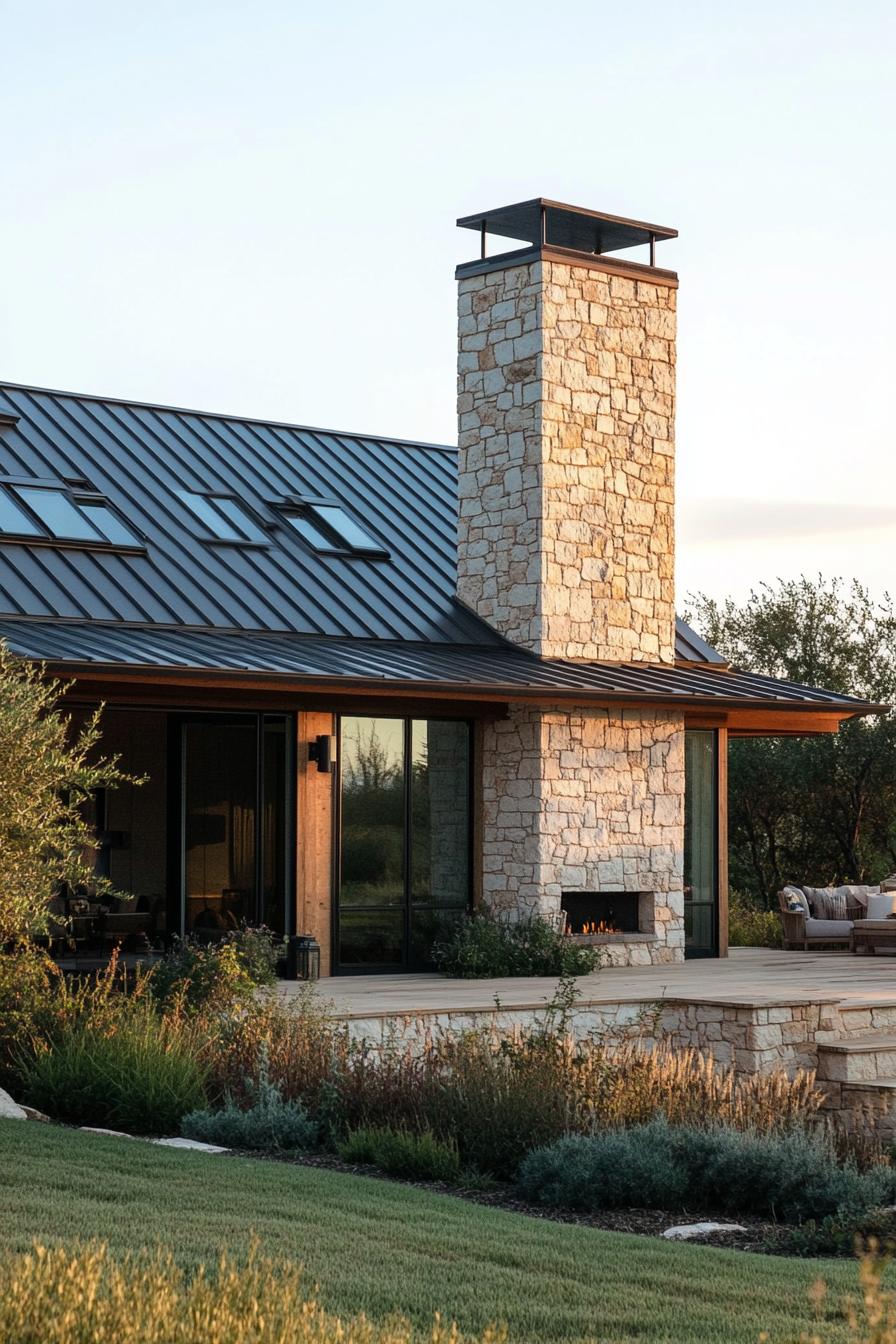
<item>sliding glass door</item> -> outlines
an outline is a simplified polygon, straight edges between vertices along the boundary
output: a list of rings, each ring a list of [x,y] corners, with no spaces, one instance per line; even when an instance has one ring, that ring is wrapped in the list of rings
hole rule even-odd
[[[685,732],[685,812],[684,879],[685,947],[686,957],[718,956],[718,733],[711,729],[692,729]]]
[[[173,761],[177,762],[178,776],[172,795],[178,803],[172,889],[175,898],[170,927],[212,939],[243,924],[264,924],[280,934],[291,932],[293,824],[291,820],[292,733],[289,715],[180,716],[172,721]]]
[[[470,725],[461,721],[345,716],[341,719],[337,894],[334,937],[337,965],[343,970],[392,969],[430,964],[433,940],[470,905]]]

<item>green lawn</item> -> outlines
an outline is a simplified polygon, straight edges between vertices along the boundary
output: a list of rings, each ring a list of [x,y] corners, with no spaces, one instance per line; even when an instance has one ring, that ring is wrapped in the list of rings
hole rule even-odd
[[[302,1261],[325,1306],[342,1313],[365,1312],[380,1319],[397,1310],[426,1325],[437,1309],[471,1332],[498,1318],[508,1322],[511,1341],[591,1340],[606,1344],[740,1344],[755,1344],[760,1330],[768,1329],[775,1344],[793,1339],[812,1322],[805,1305],[807,1289],[821,1272],[831,1287],[832,1310],[855,1282],[855,1267],[849,1263],[796,1261],[681,1245],[527,1218],[377,1180],[269,1162],[162,1149],[132,1140],[103,1138],[33,1123],[0,1121],[0,1244],[25,1250],[36,1237],[47,1244],[102,1237],[117,1251],[163,1242],[185,1263],[213,1260],[222,1245],[239,1252],[254,1230],[265,1252]],[[843,1339],[839,1325],[834,1323],[824,1338]]]

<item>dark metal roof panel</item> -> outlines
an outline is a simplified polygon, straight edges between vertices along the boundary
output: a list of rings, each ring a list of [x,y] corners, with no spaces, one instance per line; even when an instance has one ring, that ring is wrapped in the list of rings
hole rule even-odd
[[[680,618],[676,617],[675,634],[675,651],[676,659],[683,662],[700,663],[707,663],[719,666],[727,666],[727,660],[713,648],[686,623]]]
[[[0,609],[15,614],[278,631],[308,635],[499,644],[500,639],[455,600],[456,453],[450,449],[5,385],[0,388],[0,410],[19,418],[0,432],[0,475],[86,478],[146,537],[146,554],[120,554],[4,542],[0,549]],[[385,543],[389,559],[318,554],[306,546],[272,506],[284,494],[333,496]],[[268,547],[228,546],[210,541],[175,491],[178,487],[232,493],[272,528]]]
[[[681,705],[724,705],[829,709],[866,713],[871,707],[862,700],[716,666],[679,668],[632,664],[589,664],[540,659],[520,649],[403,642],[315,639],[272,633],[217,633],[32,621],[0,621],[0,637],[18,655],[61,665],[257,674],[309,682],[368,685],[386,682],[413,687],[435,687],[501,694],[582,695],[589,699],[652,701]]]
[[[0,615],[225,630],[256,630],[305,636],[473,645],[504,649],[502,638],[456,601],[456,449],[9,385],[0,388],[0,419],[11,418],[0,430],[0,474],[86,479],[107,497],[146,539],[146,553],[123,554],[4,542],[0,545]],[[338,497],[389,548],[389,560],[320,555],[307,547],[271,506],[277,498],[295,493]],[[272,528],[268,547],[228,546],[209,540],[175,490],[179,487],[232,493]],[[677,628],[677,656],[684,661],[724,661],[680,621]]]

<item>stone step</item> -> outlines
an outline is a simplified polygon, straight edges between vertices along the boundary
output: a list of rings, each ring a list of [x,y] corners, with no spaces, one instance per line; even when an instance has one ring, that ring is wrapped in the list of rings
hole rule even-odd
[[[836,1040],[818,1043],[818,1075],[819,1079],[849,1083],[871,1082],[896,1076],[896,1034],[889,1035],[872,1032]]]
[[[848,1127],[865,1133],[874,1132],[883,1142],[892,1142],[896,1137],[896,1075],[865,1081],[849,1082],[840,1084],[840,1099],[841,1117]]]
[[[837,1039],[876,1032],[891,1034],[896,1032],[896,1002],[882,1000],[871,1004],[847,1004],[843,1003],[839,1005],[840,1030],[835,1034]]]

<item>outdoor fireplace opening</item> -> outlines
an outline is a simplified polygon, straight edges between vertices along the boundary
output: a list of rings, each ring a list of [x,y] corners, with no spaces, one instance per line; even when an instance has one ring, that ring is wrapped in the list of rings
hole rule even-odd
[[[565,918],[565,933],[574,937],[635,934],[653,932],[653,894],[645,892],[564,892],[561,896],[561,909]]]

